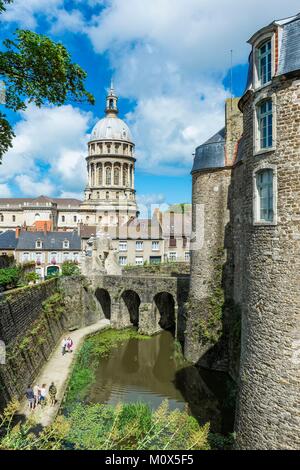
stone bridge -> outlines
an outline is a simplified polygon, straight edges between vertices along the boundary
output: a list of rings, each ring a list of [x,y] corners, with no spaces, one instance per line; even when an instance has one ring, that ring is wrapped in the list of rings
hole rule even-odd
[[[184,304],[187,300],[189,287],[189,276],[184,275],[175,277],[161,276],[159,273],[155,275],[135,276],[130,275],[122,276],[105,275],[93,276],[91,280],[94,293],[104,317],[110,320],[113,328],[122,328],[130,326],[136,326],[141,333],[152,335],[162,330],[169,330],[179,341],[183,341],[185,326]]]

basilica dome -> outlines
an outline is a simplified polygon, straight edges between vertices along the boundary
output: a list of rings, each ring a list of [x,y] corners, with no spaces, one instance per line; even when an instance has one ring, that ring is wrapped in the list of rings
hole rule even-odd
[[[132,142],[132,136],[129,128],[125,122],[116,116],[107,116],[100,120],[94,127],[91,134],[91,141],[98,140],[116,140],[127,141]]]

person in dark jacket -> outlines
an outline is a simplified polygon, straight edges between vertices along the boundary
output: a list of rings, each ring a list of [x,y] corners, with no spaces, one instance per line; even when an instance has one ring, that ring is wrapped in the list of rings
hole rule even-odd
[[[33,389],[30,384],[28,386],[25,393],[26,397],[27,398],[30,410],[33,410],[35,406],[35,399]]]
[[[54,382],[52,382],[49,388],[49,392],[50,402],[51,406],[55,406],[56,402],[56,398],[57,390],[54,384]]]

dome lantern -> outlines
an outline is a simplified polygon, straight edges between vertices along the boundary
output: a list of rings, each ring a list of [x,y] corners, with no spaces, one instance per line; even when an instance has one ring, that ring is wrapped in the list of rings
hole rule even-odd
[[[105,112],[108,117],[113,117],[117,115],[118,113],[118,109],[117,105],[118,97],[115,92],[113,85],[113,81],[111,81],[111,84],[109,92],[106,98],[106,107]]]

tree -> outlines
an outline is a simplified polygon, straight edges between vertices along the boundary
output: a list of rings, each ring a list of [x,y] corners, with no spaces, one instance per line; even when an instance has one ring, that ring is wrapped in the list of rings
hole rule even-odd
[[[5,87],[2,91],[3,103],[6,108],[14,111],[25,110],[27,102],[32,102],[39,107],[46,103],[50,103],[59,106],[70,100],[80,102],[87,101],[94,105],[94,96],[85,89],[84,82],[87,74],[79,65],[72,63],[70,55],[66,48],[60,43],[56,43],[47,37],[31,31],[17,29],[14,34],[14,38],[3,40],[4,51],[0,51],[0,79]],[[6,115],[0,112],[0,164],[4,153],[11,147],[14,134],[11,126],[7,120]],[[13,0],[0,0],[0,15],[5,9],[5,5]]]

